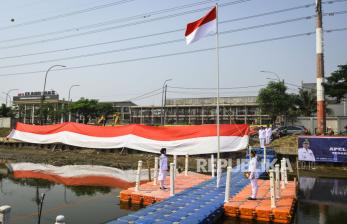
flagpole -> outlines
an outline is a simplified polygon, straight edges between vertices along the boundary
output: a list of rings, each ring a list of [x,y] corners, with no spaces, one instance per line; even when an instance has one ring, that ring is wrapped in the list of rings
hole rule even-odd
[[[220,77],[219,58],[219,39],[218,20],[218,3],[216,3],[216,44],[217,64],[217,97],[216,108],[217,118],[216,116],[217,122],[217,167],[217,182],[216,184],[218,189],[221,177],[221,169],[220,164],[221,166],[220,157],[220,115],[219,110],[220,110],[219,106],[220,88]]]

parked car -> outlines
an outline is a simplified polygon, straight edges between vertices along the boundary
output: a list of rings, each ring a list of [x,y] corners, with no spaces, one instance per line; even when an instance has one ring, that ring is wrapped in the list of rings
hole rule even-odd
[[[287,135],[291,135],[295,134],[298,135],[307,133],[308,130],[303,126],[284,126],[277,128],[273,129],[273,134],[274,138],[278,138]]]

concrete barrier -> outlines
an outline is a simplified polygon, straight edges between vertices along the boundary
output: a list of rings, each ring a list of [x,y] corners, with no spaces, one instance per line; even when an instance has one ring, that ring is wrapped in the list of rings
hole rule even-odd
[[[0,223],[3,224],[10,224],[10,220],[11,206],[7,205],[6,205],[0,207]]]
[[[66,224],[65,219],[66,218],[62,215],[58,215],[56,218],[55,224]]]

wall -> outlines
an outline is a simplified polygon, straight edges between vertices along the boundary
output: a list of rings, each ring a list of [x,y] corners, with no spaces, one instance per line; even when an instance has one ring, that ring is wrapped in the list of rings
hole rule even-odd
[[[339,117],[327,117],[326,120],[326,127],[329,128],[330,128],[336,133],[344,132],[345,130],[345,128],[343,127],[347,126],[347,116],[341,116]],[[316,117],[298,117],[296,121],[295,120],[294,125],[300,125],[304,126],[312,133],[314,133],[314,131],[317,126],[317,124]]]
[[[4,117],[0,117],[0,128],[11,128],[11,118]]]

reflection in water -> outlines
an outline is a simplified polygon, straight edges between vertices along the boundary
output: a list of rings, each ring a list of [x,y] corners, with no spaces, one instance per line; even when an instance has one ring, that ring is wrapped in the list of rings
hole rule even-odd
[[[68,188],[72,190],[77,196],[81,196],[86,195],[92,196],[99,192],[99,193],[106,194],[111,192],[111,188],[109,187],[105,187],[87,186],[70,186],[66,188]]]
[[[2,205],[6,204],[12,206],[11,217],[13,223],[20,224],[36,224],[38,219],[39,206],[40,202],[40,194],[46,193],[42,213],[41,223],[54,223],[56,215],[64,214],[68,223],[102,223],[128,214],[130,211],[121,209],[119,205],[119,199],[115,196],[119,195],[120,188],[116,188],[91,186],[65,186],[41,179],[23,178],[17,179],[12,176],[5,176],[0,174],[1,191],[0,196]]]
[[[300,196],[306,201],[316,201],[328,203],[332,202],[337,203],[347,204],[347,179],[336,179],[324,178],[304,177],[300,177],[299,182],[300,180]]]
[[[346,196],[347,186],[347,180],[345,179],[316,178],[312,177],[300,177],[299,182],[300,180],[299,202],[298,202],[296,218],[296,223],[301,223],[310,224],[317,223],[321,224],[336,223],[347,223],[347,200]]]

